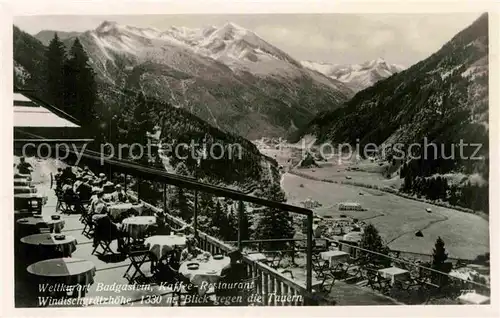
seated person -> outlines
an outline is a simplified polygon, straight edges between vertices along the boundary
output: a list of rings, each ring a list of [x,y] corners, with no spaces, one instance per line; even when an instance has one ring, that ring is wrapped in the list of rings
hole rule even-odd
[[[92,193],[92,189],[90,185],[85,181],[84,180],[76,189],[75,206],[77,213],[85,213],[84,204],[89,203],[87,202],[91,199]]]
[[[93,180],[89,183],[93,186],[91,187],[101,190],[103,189],[100,187],[100,182],[97,180],[95,179]]]
[[[181,252],[180,259],[180,263],[191,260],[196,259],[199,255],[203,254],[203,251],[197,247],[198,243],[195,237],[191,235],[187,237],[186,242],[186,248]]]
[[[104,201],[108,202],[112,202],[113,200],[113,195],[114,189],[115,187],[113,183],[108,181],[108,182],[105,183],[103,187],[104,195],[103,197]]]
[[[180,259],[180,251],[177,247],[164,256],[160,259],[157,266],[158,272],[158,278],[163,282],[167,282],[174,281],[175,277],[177,277],[178,272],[180,265],[179,263]]]
[[[106,175],[103,173],[99,173],[98,179],[99,185],[99,187],[103,187],[107,181]]]
[[[102,214],[106,213],[106,203],[103,199],[103,194],[105,194],[101,191],[97,191],[95,199],[91,202],[90,209],[90,214]]]
[[[175,247],[175,248],[171,253],[168,259],[168,262],[167,262],[170,267],[175,270],[178,271],[180,266],[180,259],[182,250],[178,247]]]
[[[156,218],[156,224],[152,231],[156,235],[169,235],[173,232],[178,233],[182,233],[187,229],[189,225],[186,225],[178,229],[175,229],[170,226],[166,221],[166,215],[163,213],[159,213]]]
[[[62,187],[61,178],[62,172],[62,168],[58,168],[57,171],[58,172],[54,175],[55,187],[56,185],[56,190],[60,190]]]
[[[93,245],[94,247],[97,246],[99,240],[108,241],[108,242],[117,239],[118,243],[118,251],[121,251],[124,245],[124,236],[121,230],[121,225],[113,222],[110,217],[107,215],[96,220],[96,225],[95,225]]]
[[[20,162],[17,166],[17,167],[19,174],[31,175],[31,173],[33,170],[33,168],[31,164],[26,162],[25,159],[25,157],[20,157]]]
[[[125,193],[120,184],[117,184],[115,187],[115,191],[111,193],[111,201],[118,203],[121,202],[127,202],[127,197]]]
[[[82,184],[79,188],[77,192],[80,193],[80,198],[81,196],[82,200],[90,200],[90,198],[92,194],[92,187],[90,183],[90,179],[89,177],[85,177]]]
[[[83,171],[83,173],[88,175],[92,177],[95,177],[95,174],[90,170],[88,166],[84,166]]]
[[[73,201],[75,194],[73,187],[71,184],[72,183],[65,183],[62,187],[62,191],[65,202],[69,202],[68,203]]]
[[[63,184],[70,183],[72,184],[74,181],[76,177],[76,176],[73,172],[71,167],[69,166],[62,171],[61,178]]]
[[[229,254],[230,260],[230,264],[223,268],[221,272],[221,283],[228,283],[224,286],[234,286],[227,288],[221,288],[216,291],[217,296],[242,296],[243,302],[234,303],[226,304],[232,306],[245,306],[248,297],[244,297],[246,290],[250,286],[244,286],[247,284],[242,284],[238,285],[237,283],[241,282],[244,280],[248,279],[246,268],[242,261],[242,253],[237,249],[233,249]]]
[[[79,176],[76,176],[75,180],[76,180],[73,185],[73,190],[76,194],[77,193],[77,189],[79,188],[82,183],[83,185],[82,177],[78,175]]]

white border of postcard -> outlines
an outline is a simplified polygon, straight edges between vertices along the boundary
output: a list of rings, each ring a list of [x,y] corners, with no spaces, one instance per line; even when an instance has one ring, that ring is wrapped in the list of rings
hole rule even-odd
[[[499,254],[500,229],[498,208],[500,188],[497,182],[500,178],[499,158],[500,130],[494,123],[499,123],[499,34],[500,26],[498,2],[477,0],[429,2],[419,1],[319,1],[311,0],[293,1],[265,0],[243,1],[180,0],[170,1],[133,1],[121,0],[95,1],[5,0],[0,2],[1,46],[0,80],[2,109],[0,140],[6,155],[1,160],[1,180],[5,181],[0,186],[1,215],[3,219],[1,234],[2,258],[1,266],[3,291],[1,299],[2,316],[10,317],[37,316],[53,317],[62,316],[116,316],[120,317],[137,316],[177,316],[202,317],[207,315],[220,317],[269,316],[301,316],[341,317],[368,316],[401,317],[405,316],[420,317],[425,316],[448,317],[500,317],[499,271],[500,267]],[[13,248],[12,223],[8,212],[13,210],[12,187],[12,156],[8,154],[12,148],[13,131],[12,127],[12,34],[13,16],[26,15],[105,15],[170,14],[229,14],[276,13],[418,13],[448,12],[489,12],[489,26],[490,59],[489,63],[490,121],[490,211],[491,286],[491,305],[475,306],[375,306],[295,307],[193,308],[176,307],[146,308],[123,307],[101,308],[70,308],[14,309]]]

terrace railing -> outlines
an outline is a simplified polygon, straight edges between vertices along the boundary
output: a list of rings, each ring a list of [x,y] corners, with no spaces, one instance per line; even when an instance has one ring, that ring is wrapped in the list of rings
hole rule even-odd
[[[253,278],[255,285],[255,295],[260,295],[262,305],[279,306],[298,306],[309,305],[316,302],[323,303],[331,303],[331,301],[320,295],[308,291],[306,285],[295,281],[285,276],[281,273],[267,265],[261,262],[252,260],[248,255],[243,255],[243,260],[246,265],[248,277]],[[223,242],[201,231],[197,231],[197,235],[201,249],[209,252],[214,255],[219,254],[224,255],[235,247],[232,243],[237,243],[237,241],[227,242]],[[177,227],[182,227],[186,226],[188,232],[194,233],[194,227],[188,224],[183,220],[167,213],[166,216],[166,221],[169,225]],[[158,213],[163,212],[163,210],[149,203],[143,201],[144,206]],[[129,195],[136,200],[137,196],[129,192]],[[241,241],[241,243],[249,241]]]
[[[238,201],[241,208],[244,202],[288,212],[299,214],[307,218],[306,281],[304,285],[295,282],[267,265],[244,256],[244,261],[247,266],[247,271],[255,281],[256,292],[262,296],[262,305],[304,305],[327,302],[327,300],[314,293],[312,289],[313,212],[308,209],[249,195],[233,190],[199,182],[192,178],[180,176],[125,160],[121,160],[102,158],[99,153],[87,150],[79,155],[81,165],[87,165],[92,169],[108,171],[109,176],[113,173],[123,173],[126,181],[128,176],[135,176],[139,182],[146,180],[162,184],[165,191],[165,185],[171,185],[194,191],[195,195],[194,202],[194,225],[188,225],[182,220],[166,212],[166,219],[170,224],[178,226],[185,226],[198,237],[201,248],[214,254],[225,254],[235,247],[198,230],[197,225],[197,200],[199,192],[203,192],[219,197],[223,197]],[[240,207],[238,215],[238,236],[237,247],[242,248],[241,229],[240,225],[243,211]],[[166,203],[164,198],[162,209],[148,203],[144,202],[149,208],[158,213],[163,211],[167,212]],[[135,198],[141,200],[141,193],[137,190]],[[71,156],[77,154],[70,151]]]
[[[412,298],[416,295],[410,295],[408,291],[412,288],[424,293],[421,303],[431,302],[437,299],[448,299],[448,303],[457,303],[457,297],[464,293],[470,292],[474,292],[490,297],[490,288],[487,284],[454,276],[404,258],[400,255],[396,256],[387,255],[364,249],[358,246],[347,243],[326,238],[319,238],[319,240],[323,240],[327,242],[322,248],[326,250],[332,245],[350,252],[351,256],[349,263],[358,269],[351,271],[357,274],[364,274],[361,280],[366,279],[369,271],[373,274],[376,274],[376,269],[368,263],[363,263],[359,256],[363,253],[369,254],[374,258],[376,257],[385,259],[388,266],[394,266],[408,271],[411,277],[409,281],[404,282],[396,280],[395,286],[400,288],[393,288],[392,291],[387,290],[383,292],[389,292],[388,296],[391,296],[401,302],[406,303],[418,303],[417,299]],[[307,251],[303,248],[305,239],[293,238],[295,239],[282,239],[281,241],[289,243],[288,247],[280,252],[286,252],[293,260],[293,256],[298,256]],[[259,251],[259,245],[269,240],[256,240],[254,241],[243,241],[244,244],[255,251]],[[275,251],[263,251],[267,253],[277,252]],[[452,258],[451,263],[456,263]]]

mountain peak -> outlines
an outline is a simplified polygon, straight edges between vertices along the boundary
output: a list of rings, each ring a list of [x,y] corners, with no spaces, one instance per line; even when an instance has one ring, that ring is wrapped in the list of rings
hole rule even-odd
[[[224,40],[231,40],[244,35],[247,34],[248,30],[232,22],[227,22],[221,27],[212,34],[214,34],[218,37]]]
[[[96,28],[96,32],[97,32],[101,33],[110,31],[110,30],[118,25],[118,23],[114,21],[111,21],[105,20]]]
[[[236,30],[246,31],[246,29],[236,24],[237,23],[231,22],[229,21],[224,24],[223,28],[226,28]]]
[[[378,80],[389,77],[395,73],[402,71],[404,67],[394,64],[389,64],[383,57],[378,57],[378,58],[364,62],[361,64],[338,64],[309,61],[301,61],[302,65],[305,67],[321,73],[333,79],[339,80],[345,84],[355,92],[359,91],[375,84]]]

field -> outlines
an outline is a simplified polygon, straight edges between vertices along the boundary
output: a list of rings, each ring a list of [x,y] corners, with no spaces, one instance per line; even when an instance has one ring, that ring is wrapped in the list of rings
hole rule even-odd
[[[479,255],[489,251],[489,222],[479,216],[445,208],[430,205],[372,189],[368,189],[352,186],[315,181],[287,173],[283,175],[282,186],[286,193],[289,203],[298,204],[308,198],[319,201],[323,206],[314,210],[319,214],[325,215],[339,216],[343,214],[362,220],[366,220],[375,225],[391,248],[417,253],[431,254],[437,237],[441,236],[445,243],[446,248],[450,257],[457,258],[472,259]],[[369,210],[360,212],[354,211],[338,211],[336,204],[345,201],[357,202]],[[414,233],[420,229],[425,237],[416,237]],[[358,172],[360,180],[367,180],[361,177],[368,173]],[[432,213],[425,212],[428,207],[432,208]]]
[[[319,168],[294,168],[298,172],[316,178],[339,182],[344,181],[357,182],[369,185],[393,187],[399,189],[402,182],[398,176],[388,179],[383,176],[382,172],[386,167],[386,165],[380,166],[376,163],[369,162],[365,161],[356,163],[350,162],[339,162],[336,160],[330,160],[327,162],[318,162]],[[347,170],[351,168],[356,168],[360,170]],[[350,177],[349,181],[346,177]]]

